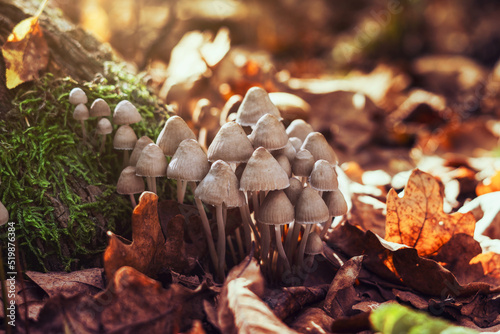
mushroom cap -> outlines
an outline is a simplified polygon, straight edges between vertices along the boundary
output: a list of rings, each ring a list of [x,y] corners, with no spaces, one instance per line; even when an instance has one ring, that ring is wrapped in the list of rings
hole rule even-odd
[[[136,175],[140,176],[151,177],[161,177],[166,175],[167,166],[168,164],[167,160],[159,146],[153,143],[146,146],[142,151],[137,162],[136,167]]]
[[[263,224],[272,225],[280,225],[292,223],[294,220],[294,208],[292,204],[286,195],[282,190],[275,190],[277,191],[272,191],[267,194],[259,209],[257,220]]]
[[[92,104],[90,110],[90,116],[93,117],[106,117],[111,115],[111,111],[109,106],[107,102],[101,98],[97,98]]]
[[[117,187],[117,192],[123,195],[141,193],[145,191],[145,187],[144,182],[142,178],[136,175],[136,168],[132,166],[128,166],[124,169],[123,169],[118,180]]]
[[[75,108],[73,113],[73,117],[74,119],[79,121],[82,120],[86,120],[90,117],[89,115],[89,111],[85,104],[78,104]]]
[[[271,114],[275,116],[280,120],[282,120],[279,110],[271,101],[266,91],[259,87],[252,87],[246,93],[237,112],[236,118],[236,122],[243,126],[254,126],[263,115],[267,114]]]
[[[255,147],[263,147],[270,151],[279,149],[283,148],[287,145],[288,141],[288,137],[284,126],[279,120],[276,116],[269,114],[265,114],[259,119],[250,135],[250,139],[254,146]]]
[[[288,159],[284,154],[277,156],[276,159],[280,165],[286,173],[289,179],[292,175],[292,172],[291,165]]]
[[[288,139],[286,146],[278,150],[272,151],[273,156],[285,155],[288,159],[291,164],[295,158],[297,151],[293,146],[292,142],[289,140]]]
[[[337,156],[332,147],[328,143],[325,138],[321,133],[317,132],[311,132],[307,136],[302,145],[302,149],[308,149],[313,156],[315,161],[322,159],[326,160],[332,164],[337,164],[338,162]]]
[[[330,192],[324,192],[323,197],[326,204],[328,208],[330,215],[335,217],[337,216],[341,216],[347,213],[348,207],[345,199],[342,193],[339,189],[336,189]]]
[[[309,178],[309,182],[311,186],[315,189],[322,191],[330,191],[338,189],[338,185],[337,174],[334,167],[326,160],[321,159],[315,162],[314,166]]]
[[[9,214],[6,208],[3,204],[4,203],[0,202],[0,226],[1,226],[7,223],[9,219]]]
[[[245,191],[277,190],[287,188],[289,185],[289,180],[286,173],[275,158],[263,147],[258,147],[254,152],[248,161],[240,180],[240,190]]]
[[[69,102],[74,105],[82,104],[86,104],[88,101],[88,99],[85,92],[81,89],[82,88],[77,87],[71,90],[69,94]]]
[[[146,136],[142,136],[142,137],[138,139],[130,156],[129,161],[129,165],[132,166],[136,166],[138,160],[143,149],[148,145],[155,142],[153,140]]]
[[[323,242],[319,234],[315,232],[312,232],[308,237],[304,253],[308,255],[315,255],[322,254],[323,252],[323,247],[324,249]]]
[[[297,119],[293,121],[292,121],[288,127],[287,127],[286,131],[289,137],[297,137],[303,142],[309,133],[314,132],[314,131],[311,125],[301,119]]]
[[[238,190],[238,181],[234,173],[229,164],[221,160],[217,160],[211,167],[208,173],[202,181],[200,182],[195,191],[195,197],[210,205],[217,206],[224,204],[228,207],[239,207],[246,203],[243,193]]]
[[[289,179],[290,186],[288,188],[284,189],[285,194],[286,194],[293,206],[295,206],[300,195],[303,189],[303,186],[301,181],[294,177],[293,177]]]
[[[305,149],[300,149],[297,153],[293,162],[292,163],[292,171],[294,175],[299,176],[309,176],[314,166],[314,158],[309,151]]]
[[[127,125],[136,123],[141,121],[142,118],[136,107],[128,100],[123,100],[118,103],[115,108],[113,114],[113,123],[120,125]]]
[[[173,116],[168,119],[158,137],[156,143],[162,150],[166,156],[173,156],[179,145],[183,140],[188,139],[197,139],[193,132],[182,118],[178,116]]]
[[[303,143],[303,141],[297,137],[291,137],[290,136],[289,141],[295,149],[297,153],[299,151]]]
[[[188,139],[181,142],[178,148],[172,158],[167,169],[167,177],[173,179],[178,179],[188,181],[201,181],[206,176],[210,169],[210,165],[208,161],[207,156],[197,141],[193,139]]]
[[[311,224],[325,222],[329,217],[329,211],[327,206],[317,191],[309,187],[305,187],[302,191],[297,201],[295,208],[295,222],[302,224]]]
[[[208,149],[207,155],[210,162],[213,162],[217,160],[222,160],[230,163],[234,162],[235,163],[247,162],[251,156],[254,150],[251,142],[246,135],[242,127],[235,122],[228,122],[221,127]]]
[[[128,125],[121,125],[117,130],[114,137],[113,141],[113,145],[115,149],[120,150],[133,150],[134,147],[137,140],[137,137],[133,129]]]
[[[98,121],[97,126],[96,133],[100,135],[106,135],[112,133],[113,129],[111,122],[107,118],[103,118]]]

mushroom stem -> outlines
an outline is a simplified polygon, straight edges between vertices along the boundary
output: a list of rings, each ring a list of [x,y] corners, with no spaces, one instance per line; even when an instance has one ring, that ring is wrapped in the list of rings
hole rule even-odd
[[[129,152],[128,150],[124,150],[123,157],[123,167],[124,167],[128,166],[129,158]]]
[[[227,239],[227,243],[229,247],[232,258],[234,265],[236,265],[238,264],[238,260],[234,246],[231,236],[227,236],[226,239]]]
[[[270,232],[268,226],[264,224],[260,223],[259,224],[259,228],[262,232],[262,240],[261,246],[262,248],[261,257],[264,267],[267,264],[268,260],[270,245]]]
[[[153,176],[152,178],[151,176],[151,184],[152,188],[151,191],[155,193],[156,194],[157,194],[156,179],[157,178]]]
[[[258,215],[259,207],[259,202],[258,193],[257,191],[253,191],[252,194],[252,200],[254,213],[254,217],[255,219]]]
[[[205,211],[202,203],[200,199],[195,197],[195,202],[199,212],[205,232],[207,238],[207,242],[210,255],[213,264],[217,271],[218,262],[218,258],[215,247],[213,239],[209,222]],[[221,280],[224,277],[220,277]]]
[[[290,264],[288,259],[285,253],[282,242],[281,241],[281,226],[279,225],[275,225],[275,239],[278,253],[283,260],[284,260],[285,266],[287,271],[291,270]]]
[[[148,190],[151,191],[152,191],[152,188],[151,177],[146,176],[146,181]]]
[[[323,239],[332,223],[332,218],[334,217],[330,215],[328,219],[324,224],[324,225],[320,234],[321,239]]]
[[[218,230],[217,250],[218,256],[218,268],[217,268],[219,276],[223,281],[225,277],[224,273],[225,255],[226,247],[225,242],[226,244],[225,231],[225,226],[223,218],[223,213],[222,204],[216,206],[216,215]]]
[[[84,120],[80,120],[82,129],[83,142],[86,143],[87,136],[86,131]]]
[[[250,251],[251,247],[252,238],[251,233],[252,235],[253,224],[248,220],[248,216],[247,216],[245,207],[249,207],[245,204],[244,206],[239,207],[240,214],[242,218],[243,222],[243,227],[245,235],[245,242],[247,251]],[[256,232],[255,230],[254,233]]]
[[[302,268],[303,262],[305,249],[307,242],[308,237],[311,230],[312,224],[306,224],[305,229],[305,231],[299,247],[298,259],[297,263],[300,269],[301,266]]]
[[[235,235],[237,243],[238,249],[240,256],[239,258],[243,259],[245,256],[245,251],[243,245],[240,228],[237,228],[235,231]]]
[[[298,240],[300,233],[301,229],[301,225],[297,223],[294,223],[291,239],[290,245],[288,250],[287,257],[293,260],[294,256],[294,252],[297,246]]]
[[[292,223],[288,225],[288,230],[285,239],[285,243],[284,247],[288,258],[290,258],[290,251],[292,236],[294,229],[295,222],[292,222]]]
[[[178,203],[182,204],[184,199],[183,188],[184,190],[185,185],[187,185],[187,183],[180,179],[177,179],[177,197]]]
[[[102,136],[102,137],[99,153],[103,153],[105,148],[106,138],[107,135],[104,134],[100,136]]]
[[[135,198],[133,194],[129,194],[133,209],[134,208],[138,205],[137,204]]]

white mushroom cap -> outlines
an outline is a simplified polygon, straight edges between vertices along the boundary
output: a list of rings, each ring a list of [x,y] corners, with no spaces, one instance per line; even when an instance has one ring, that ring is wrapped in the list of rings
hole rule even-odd
[[[266,91],[259,87],[252,87],[246,93],[237,112],[236,118],[236,122],[243,126],[254,126],[263,115],[267,114],[271,114],[275,116],[280,120],[282,120],[279,110],[271,101]]]
[[[136,175],[136,168],[132,166],[128,166],[124,169],[123,169],[118,180],[117,187],[117,192],[120,194],[131,194],[142,193],[145,189],[144,181],[142,177]]]
[[[133,129],[128,125],[123,125],[118,128],[115,134],[113,141],[113,145],[115,149],[120,150],[133,150],[134,147],[137,140],[137,137]]]
[[[89,117],[89,111],[85,104],[78,104],[75,108],[73,114],[73,118],[76,120],[87,120]]]
[[[113,130],[111,122],[107,118],[103,118],[99,120],[97,124],[97,128],[96,133],[101,135],[105,135],[110,134]]]
[[[138,161],[136,165],[136,173],[138,176],[155,177],[160,177],[166,175],[167,167],[168,163],[166,158],[161,149],[158,145],[152,143],[147,145],[142,151]]]
[[[88,101],[88,99],[85,92],[80,88],[78,87],[71,89],[69,96],[69,102],[74,105],[82,104],[86,104]]]
[[[97,98],[92,104],[90,110],[90,116],[93,117],[106,117],[111,115],[111,111],[109,106],[106,101],[101,98]]]
[[[136,123],[141,122],[142,118],[137,109],[131,102],[127,100],[123,100],[118,103],[115,108],[113,114],[113,123],[120,125],[127,125]]]

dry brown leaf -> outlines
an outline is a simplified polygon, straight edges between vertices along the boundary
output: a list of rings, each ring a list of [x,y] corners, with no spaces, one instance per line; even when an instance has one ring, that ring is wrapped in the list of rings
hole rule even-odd
[[[479,254],[470,260],[470,264],[474,264],[479,263],[482,265],[483,269],[485,275],[496,279],[496,284],[500,286],[500,254],[492,252],[485,253]]]
[[[400,198],[394,189],[389,192],[387,200],[386,240],[403,244],[416,248],[420,256],[428,256],[436,253],[454,234],[461,233],[474,236],[475,220],[472,213],[462,213],[446,214],[443,210],[443,192],[438,181],[431,175],[416,169],[412,173],[404,191],[404,197]]]
[[[268,334],[275,333],[294,334],[298,333],[288,327],[276,317],[269,307],[258,297],[264,294],[264,280],[260,272],[260,268],[257,262],[254,258],[247,257],[241,264],[233,268],[228,275],[227,280],[222,291],[217,311],[217,318],[218,326],[222,333],[229,334],[251,334]]]
[[[21,84],[38,78],[38,72],[47,67],[49,56],[49,49],[38,21],[40,13],[46,3],[45,1],[36,15],[23,20],[16,25],[2,48],[2,53],[5,61],[6,71],[6,85],[9,90]]]

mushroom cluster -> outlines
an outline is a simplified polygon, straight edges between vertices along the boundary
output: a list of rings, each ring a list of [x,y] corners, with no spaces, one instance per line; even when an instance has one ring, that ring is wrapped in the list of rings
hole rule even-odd
[[[206,133],[199,140],[181,117],[173,116],[168,119],[156,141],[146,137],[118,141],[117,135],[128,132],[129,124],[141,119],[120,116],[119,104],[115,110],[114,123],[121,124],[115,137],[115,149],[133,150],[119,181],[118,193],[130,195],[135,204],[134,194],[144,190],[144,184],[140,178],[145,176],[149,191],[156,191],[156,177],[165,177],[177,180],[177,199],[182,204],[187,185],[194,191],[196,205],[199,211],[208,242],[209,253],[219,279],[224,280],[226,265],[226,245],[228,245],[233,259],[241,259],[254,249],[264,272],[271,277],[277,277],[284,272],[292,272],[304,264],[304,256],[319,253],[322,246],[318,243],[331,226],[332,218],[346,213],[347,205],[338,187],[336,168],[337,156],[322,134],[313,130],[304,120],[296,119],[285,129],[279,110],[271,101],[266,91],[255,86],[246,93],[237,109],[235,120],[224,123],[205,152],[200,142],[205,143]],[[241,223],[232,236],[227,233],[227,210],[237,208]],[[214,242],[209,221],[203,204],[214,209],[217,229],[217,248]],[[123,103],[123,110],[132,109],[128,103]],[[196,107],[201,109],[209,103],[205,102]],[[316,231],[317,224],[323,224],[322,228]],[[237,242],[238,255],[232,240]],[[308,243],[310,233],[312,241]]]

